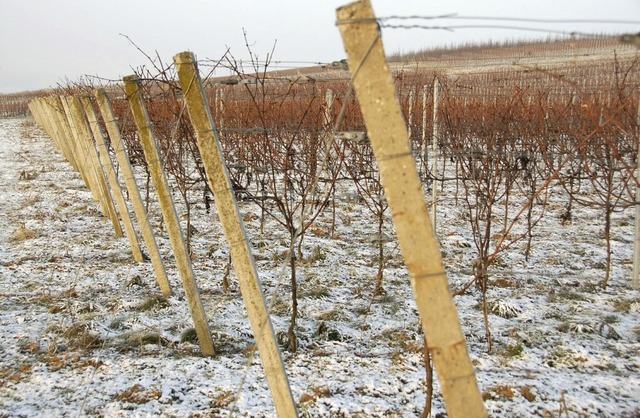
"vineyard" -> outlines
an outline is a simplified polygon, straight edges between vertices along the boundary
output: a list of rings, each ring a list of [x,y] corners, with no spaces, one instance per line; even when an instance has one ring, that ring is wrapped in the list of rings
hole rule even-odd
[[[170,65],[155,59],[122,81],[100,86],[85,80],[52,90],[0,97],[3,178],[2,289],[2,334],[7,342],[0,350],[0,416],[64,415],[113,416],[290,416],[435,416],[461,416],[458,395],[477,383],[483,406],[491,416],[638,416],[640,301],[634,231],[637,215],[640,64],[638,50],[613,38],[415,53],[388,59],[409,153],[381,153],[386,145],[372,124],[355,76],[367,71],[365,59],[299,70],[271,71],[272,55],[263,61],[249,48],[250,64],[240,62],[229,52],[219,60],[190,61],[179,53]],[[403,204],[411,204],[413,191],[387,180],[406,165],[415,167],[429,235],[435,237],[446,275],[442,275],[458,316],[438,315],[440,299],[421,292],[420,276],[404,243]],[[440,337],[460,325],[473,376],[457,377],[440,353]],[[364,79],[368,93],[379,85]],[[222,66],[231,76],[213,75]]]

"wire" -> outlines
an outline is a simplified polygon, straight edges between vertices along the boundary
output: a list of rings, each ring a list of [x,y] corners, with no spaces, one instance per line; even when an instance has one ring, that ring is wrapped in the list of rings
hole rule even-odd
[[[488,16],[470,16],[453,14],[449,14],[433,16],[425,16],[415,15],[403,16],[395,15],[383,17],[345,20],[335,22],[338,25],[345,24],[374,22],[378,24],[380,28],[399,29],[416,29],[437,30],[454,31],[460,29],[502,29],[557,34],[576,37],[577,36],[591,38],[606,37],[607,35],[576,31],[572,31],[513,25],[491,24],[438,25],[434,26],[419,24],[401,24],[385,23],[394,20],[450,20],[495,21],[530,23],[565,24],[619,24],[640,25],[640,21],[634,20],[588,19],[554,19]]]
[[[607,37],[610,35],[599,35],[591,33],[574,31],[570,32],[559,30],[540,28],[519,26],[507,25],[456,25],[442,26],[410,25],[403,25],[381,24],[380,28],[399,29],[415,29],[438,30],[443,30],[452,32],[458,29],[501,29],[514,30],[545,33],[552,34],[557,34],[569,36],[577,36],[589,38],[600,37]]]
[[[636,20],[611,20],[589,19],[553,19],[531,18],[509,17],[474,16],[469,16],[453,14],[447,14],[449,15],[431,16],[421,16],[417,15],[407,16],[401,16],[395,15],[384,17],[379,17],[375,20],[382,22],[389,20],[422,20],[445,19],[470,20],[503,21],[535,23],[569,24],[640,24],[640,21]]]

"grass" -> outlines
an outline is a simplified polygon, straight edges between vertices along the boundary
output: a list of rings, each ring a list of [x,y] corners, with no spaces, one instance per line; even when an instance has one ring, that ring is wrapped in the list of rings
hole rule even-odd
[[[640,308],[640,298],[623,298],[614,302],[614,310],[617,312],[626,313],[630,313],[635,306],[635,310],[636,309]]]
[[[85,322],[71,323],[71,325],[63,331],[62,335],[66,340],[70,348],[79,349],[84,349],[97,348],[103,345],[106,342],[100,337],[98,333],[90,329],[89,324]]]
[[[509,357],[517,357],[522,355],[524,351],[524,347],[522,343],[518,343],[514,344],[509,344],[506,346],[504,348],[501,352],[504,356]]]
[[[195,329],[193,328],[189,328],[187,329],[181,333],[180,341],[181,343],[185,343],[189,342],[190,343],[197,344],[198,342],[197,334]]]
[[[11,237],[11,242],[20,242],[35,238],[38,236],[37,232],[33,230],[28,228],[23,224],[22,224],[16,228],[13,233]]]
[[[115,395],[114,395],[113,399],[118,401],[137,404],[145,404],[154,400],[159,399],[162,395],[161,390],[152,387],[150,388],[146,388],[139,384],[134,384],[134,385],[123,391]]]
[[[152,310],[156,308],[164,308],[170,306],[168,299],[165,296],[158,294],[147,297],[144,301],[143,301],[135,307],[135,310],[139,312],[143,312]]]

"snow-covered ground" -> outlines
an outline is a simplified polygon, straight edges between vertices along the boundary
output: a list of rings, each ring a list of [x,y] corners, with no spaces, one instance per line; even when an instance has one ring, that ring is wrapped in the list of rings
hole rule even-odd
[[[233,273],[228,292],[221,286],[229,254],[215,214],[206,215],[203,203],[195,205],[194,268],[218,352],[214,358],[204,358],[185,332],[193,326],[166,236],[160,233],[159,242],[175,293],[168,300],[161,297],[149,263],[133,263],[126,238],[117,238],[80,178],[31,119],[0,119],[0,417],[71,416],[236,416],[269,417],[275,414],[257,354],[250,365],[252,335]],[[476,288],[455,299],[488,413],[494,417],[558,416],[640,416],[640,292],[630,287],[633,246],[633,209],[614,215],[612,279],[606,291],[596,285],[602,280],[605,255],[600,211],[576,208],[572,224],[560,225],[561,202],[549,203],[544,221],[535,231],[532,256],[527,263],[518,244],[501,256],[501,261],[491,272],[493,283],[488,297],[496,312],[489,315],[495,348],[488,354]],[[375,222],[364,208],[350,198],[339,202],[335,237],[326,237],[332,214],[321,215],[314,232],[305,238],[306,260],[300,265],[300,351],[283,354],[291,388],[302,416],[319,417],[419,416],[426,400],[422,342],[413,296],[396,243],[385,244],[390,257],[385,272],[384,295],[371,301],[376,271],[376,248],[365,239],[375,232]],[[287,331],[289,307],[288,272],[282,260],[287,247],[286,232],[271,222],[261,235],[256,207],[251,202],[240,202],[268,303],[273,301],[272,318],[277,333]],[[457,288],[470,278],[469,265],[475,254],[463,212],[444,191],[438,232],[452,288]],[[444,416],[444,406],[436,383],[433,416]],[[155,231],[160,232],[159,211],[152,206]]]

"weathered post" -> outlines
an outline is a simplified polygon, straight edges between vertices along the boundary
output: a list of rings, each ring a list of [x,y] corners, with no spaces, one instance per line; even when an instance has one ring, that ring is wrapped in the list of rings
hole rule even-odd
[[[438,112],[439,108],[439,82],[438,78],[434,78],[433,91],[433,105],[432,122],[433,126],[432,135],[432,171],[434,180],[432,186],[432,195],[431,220],[433,229],[435,234],[436,229],[437,213],[437,191],[436,182],[438,166],[437,162],[439,130]]]
[[[171,295],[171,289],[166,272],[151,225],[143,201],[136,183],[134,175],[127,152],[118,127],[115,118],[110,102],[103,88],[98,88],[95,92],[99,108],[113,147],[115,151],[116,158],[126,186],[140,230],[148,252],[157,281],[162,292],[167,297]]]
[[[103,169],[98,160],[97,153],[90,130],[89,130],[85,116],[78,98],[74,96],[69,96],[65,98],[67,106],[68,115],[72,132],[75,132],[75,137],[86,159],[85,166],[89,172],[89,178],[93,180],[91,183],[94,197],[100,204],[103,214],[110,219],[116,236],[120,238],[123,234],[117,215],[110,192],[108,188]]]
[[[640,161],[640,144],[638,147],[636,160],[637,164],[636,179],[637,183],[636,187],[635,210],[635,229],[634,246],[633,269],[632,285],[634,289],[638,289],[639,285],[640,265],[640,185]],[[640,126],[640,102],[639,102],[637,114],[637,122]]]
[[[413,109],[415,101],[415,97],[416,91],[413,85],[410,89],[408,99],[408,105],[407,128],[407,135],[410,142],[412,144],[413,128]]]
[[[422,126],[421,141],[420,158],[421,166],[424,170],[425,174],[428,170],[428,153],[427,134],[426,130],[427,126],[427,94],[428,86],[423,84],[422,93],[422,110],[423,108],[422,117]],[[421,175],[424,172],[420,172]]]
[[[85,95],[80,97],[81,104],[90,126],[96,146],[98,157],[106,176],[125,230],[127,238],[131,248],[133,257],[136,262],[144,261],[139,244],[127,206],[111,160],[109,156],[103,134],[101,130],[92,104],[88,96]]]
[[[180,225],[166,175],[163,169],[162,161],[143,98],[139,88],[137,75],[123,77],[125,89],[138,131],[143,150],[148,166],[151,178],[157,193],[163,218],[169,237],[191,314],[193,318],[195,330],[204,356],[213,356],[215,352],[213,341],[207,322],[205,312],[199,294],[188,251]]]
[[[337,21],[344,43],[354,88],[359,101],[374,153],[379,165],[381,178],[395,225],[400,246],[408,270],[423,328],[428,339],[430,352],[437,370],[447,411],[451,417],[485,417],[486,413],[454,305],[448,286],[446,275],[437,242],[432,229],[420,182],[411,151],[399,104],[395,93],[391,75],[385,58],[378,25],[368,0],[347,4],[337,10]]]
[[[74,156],[74,159],[77,163],[79,172],[86,186],[91,191],[94,200],[98,201],[94,188],[87,164],[88,162],[88,158],[84,151],[80,146],[79,142],[76,138],[76,133],[72,126],[67,101],[65,96],[60,96],[55,98],[59,113],[60,125],[64,131],[64,135]]]
[[[79,171],[78,164],[72,150],[69,137],[67,137],[61,121],[61,105],[57,96],[49,96],[42,99],[44,108],[48,118],[51,120],[53,131],[63,155],[76,171]]]
[[[204,94],[194,55],[190,52],[184,52],[173,56],[187,110],[196,134],[197,143],[205,170],[208,184],[215,197],[215,203],[225,236],[230,247],[230,253],[237,275],[242,295],[271,392],[277,413],[279,417],[297,417],[296,406],[292,396],[271,322],[262,292],[258,274],[226,167],[217,131]]]

